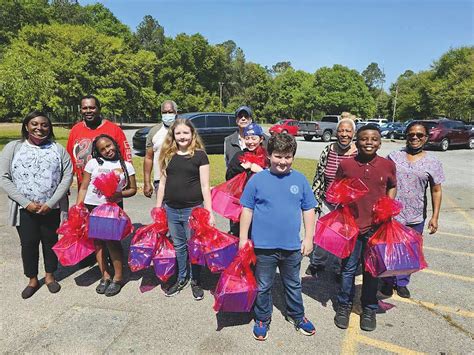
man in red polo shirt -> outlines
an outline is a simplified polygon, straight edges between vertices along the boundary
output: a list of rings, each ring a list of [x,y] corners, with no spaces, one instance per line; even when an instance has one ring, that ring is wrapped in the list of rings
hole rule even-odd
[[[80,110],[83,120],[75,124],[72,128],[69,135],[67,145],[67,151],[71,157],[73,165],[73,170],[77,177],[78,189],[82,181],[83,172],[86,164],[91,159],[92,145],[93,140],[99,135],[104,134],[111,136],[117,143],[123,157],[127,161],[131,161],[131,151],[130,146],[122,129],[114,123],[109,121],[102,117],[100,113],[101,109],[99,100],[94,95],[88,95],[81,98],[81,106]]]
[[[374,125],[368,124],[358,130],[356,143],[358,150],[358,155],[354,158],[342,160],[336,174],[336,179],[349,178],[359,178],[368,186],[369,192],[357,201],[350,205],[352,213],[360,230],[358,238],[354,249],[350,256],[342,261],[342,279],[341,288],[338,294],[338,306],[334,320],[337,327],[344,329],[348,327],[355,289],[354,281],[356,272],[368,240],[377,229],[372,220],[372,209],[377,200],[384,195],[394,198],[396,194],[396,172],[395,163],[376,154],[381,145],[381,136],[379,128]],[[377,291],[378,279],[374,277],[364,269],[361,301],[363,312],[360,319],[361,330],[372,331],[376,329],[376,311],[378,307],[378,302],[376,297]]]

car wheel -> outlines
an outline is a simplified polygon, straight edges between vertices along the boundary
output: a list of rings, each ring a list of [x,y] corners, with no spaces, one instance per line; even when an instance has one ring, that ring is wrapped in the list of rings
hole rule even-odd
[[[469,141],[468,145],[469,149],[474,149],[474,137],[472,137],[468,139],[470,140]]]
[[[321,139],[324,142],[328,142],[332,139],[331,138],[332,135],[330,131],[325,131],[322,136]]]
[[[390,133],[389,138],[393,140],[394,138],[395,140],[395,134],[394,133]]]
[[[313,138],[313,136],[311,135],[304,135],[303,137],[305,141],[311,141]]]
[[[440,147],[442,151],[447,151],[449,147],[449,142],[447,138],[446,138],[441,141]]]

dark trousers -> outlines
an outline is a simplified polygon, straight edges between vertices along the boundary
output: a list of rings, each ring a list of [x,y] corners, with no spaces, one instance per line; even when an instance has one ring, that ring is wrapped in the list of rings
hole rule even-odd
[[[364,251],[368,240],[375,231],[370,231],[359,235],[354,249],[350,256],[342,260],[342,277],[341,288],[337,297],[339,304],[347,305],[352,304],[355,293],[355,277],[359,263],[362,258],[362,264],[364,268],[363,275],[363,279],[361,299],[362,308],[369,308],[375,310],[378,308],[378,302],[376,297],[378,286],[378,279],[373,277],[370,273],[365,270],[363,259]]]
[[[52,273],[57,270],[58,263],[58,259],[52,248],[54,244],[58,241],[58,236],[56,232],[60,223],[60,209],[54,209],[49,213],[45,215],[41,215],[27,211],[26,209],[20,209],[20,224],[17,228],[21,244],[21,254],[23,263],[24,273],[29,279],[38,276],[39,250],[39,244],[41,243],[42,247],[45,271],[47,273]]]
[[[254,307],[255,317],[257,321],[262,321],[266,322],[270,321],[273,307],[272,294],[272,285],[273,287],[277,267],[279,268],[281,280],[285,291],[286,311],[288,316],[298,321],[304,317],[304,309],[302,295],[302,288],[300,274],[300,269],[302,257],[300,250],[292,251],[277,249],[255,249],[257,260],[255,274],[258,286],[258,291]]]

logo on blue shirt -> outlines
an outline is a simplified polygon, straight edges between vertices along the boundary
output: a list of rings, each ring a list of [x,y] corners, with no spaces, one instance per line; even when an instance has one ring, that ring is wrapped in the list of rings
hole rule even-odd
[[[290,187],[290,191],[291,193],[296,195],[296,193],[297,195],[299,191],[299,187],[297,185],[293,185]]]

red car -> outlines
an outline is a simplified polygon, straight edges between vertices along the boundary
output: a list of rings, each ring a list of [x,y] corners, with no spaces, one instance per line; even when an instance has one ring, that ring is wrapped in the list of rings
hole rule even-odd
[[[467,125],[461,121],[446,119],[439,119],[435,120],[424,120],[420,122],[429,130],[429,138],[427,144],[429,146],[433,146],[439,148],[443,151],[447,151],[450,146],[466,146],[471,149],[474,149],[474,131],[471,126]]]
[[[299,121],[292,119],[285,119],[279,121],[269,129],[270,134],[287,133],[291,135],[296,136],[298,135],[299,125]]]

